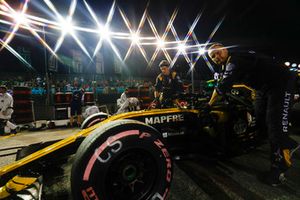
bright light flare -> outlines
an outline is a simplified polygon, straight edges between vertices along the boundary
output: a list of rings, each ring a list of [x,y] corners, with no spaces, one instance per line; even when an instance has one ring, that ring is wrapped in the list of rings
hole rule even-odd
[[[74,26],[72,21],[65,19],[61,19],[60,22],[61,32],[62,30],[63,34],[72,34],[70,35],[74,34]]]
[[[192,34],[202,15],[202,13],[199,13],[195,19],[193,23],[190,27],[188,32],[185,37],[182,43],[178,46],[178,50],[175,56],[172,61],[170,66],[173,67],[179,56],[181,54],[183,55],[186,61],[190,66],[190,68],[193,68],[193,64],[191,60],[187,55],[186,51],[184,50],[188,47],[183,47],[182,44],[185,45],[189,39],[192,35]],[[180,40],[176,31],[173,25],[171,27],[171,31],[173,34],[177,42],[178,41]]]
[[[285,62],[284,64],[288,67],[289,67],[291,63],[289,62]]]
[[[131,40],[133,43],[134,44],[138,44],[140,40],[139,34],[137,33],[132,33],[131,36]]]
[[[17,22],[13,27],[13,29],[10,33],[6,35],[3,43],[1,49],[0,47],[0,51],[8,45],[14,37],[16,32],[17,32],[21,24]],[[5,0],[1,0],[1,3],[7,7],[10,11],[8,12],[10,12],[14,15],[19,12],[14,11]],[[29,0],[27,0],[25,1],[20,13],[23,15],[27,11],[28,5],[27,5]]]
[[[101,49],[102,45],[104,39],[108,42],[114,52],[120,60],[122,60],[119,52],[115,45],[114,45],[110,39],[110,34],[109,27],[112,19],[114,15],[116,5],[116,1],[114,0],[107,17],[106,22],[104,26],[101,25],[95,13],[91,7],[90,7],[86,1],[84,1],[86,7],[93,18],[93,19],[97,25],[99,30],[98,35],[99,33],[100,37],[93,54],[93,57],[95,57],[98,51]]]
[[[160,36],[152,19],[150,15],[148,13],[147,15],[147,19],[151,29],[158,41],[159,40],[164,40],[164,38],[160,37]],[[154,52],[150,61],[148,65],[149,66],[151,66],[152,65],[160,50],[159,48],[156,48],[155,52]],[[169,62],[171,62],[171,58],[168,52],[164,49],[162,49],[163,52],[166,58]],[[169,26],[172,26],[173,20],[171,23],[169,22],[167,27],[165,28],[168,29],[169,24],[172,24]],[[170,30],[165,30],[168,32]],[[165,37],[167,34],[166,32]]]
[[[77,27],[71,22],[76,9],[78,0],[71,0],[71,5],[67,16],[62,16],[55,7],[50,0],[43,0],[56,17],[55,21],[50,21],[50,20],[26,14],[27,4],[30,0],[24,0],[25,2],[22,11],[18,12],[14,10],[5,2],[7,0],[0,0],[0,14],[11,18],[10,22],[0,19],[0,23],[8,24],[11,23],[13,30],[9,32],[2,43],[2,48],[11,41],[18,28],[28,29],[41,43],[55,55],[55,52],[59,49],[63,42],[66,35],[72,36],[76,42],[89,58],[89,53],[76,34],[77,32],[93,33],[100,37],[94,52],[94,57],[101,48],[104,39],[111,47],[120,60],[121,56],[118,49],[113,43],[111,39],[119,39],[131,41],[131,44],[123,60],[124,62],[130,54],[133,48],[137,47],[143,55],[149,66],[151,66],[157,56],[159,51],[163,52],[166,58],[171,64],[171,68],[181,54],[184,56],[188,64],[193,68],[200,57],[203,57],[206,62],[210,62],[206,58],[206,45],[208,45],[224,20],[224,16],[220,21],[210,35],[206,43],[204,44],[200,44],[194,32],[194,30],[202,14],[203,13],[199,13],[193,23],[188,32],[183,40],[180,40],[173,24],[178,12],[178,8],[175,9],[162,36],[157,29],[150,16],[147,10],[149,3],[149,1],[137,29],[133,30],[129,20],[123,11],[119,7],[119,11],[130,33],[120,32],[111,32],[110,27],[116,8],[116,0],[114,0],[109,13],[105,22],[100,22],[92,8],[88,5],[87,0],[83,0],[86,7],[96,24],[96,28]],[[54,53],[48,44],[37,34],[41,32],[40,27],[43,27],[44,33],[45,34],[44,28],[54,29],[62,32],[56,43]],[[140,37],[141,31],[146,21],[147,20],[155,37]],[[153,45],[156,49],[148,63],[146,52],[143,48],[144,45]],[[174,41],[164,41],[171,30],[176,40]],[[168,51],[173,49],[177,51],[175,56],[172,60]],[[197,54],[196,58],[187,56],[189,54],[193,54]],[[196,45],[191,45],[191,35]],[[295,63],[296,67],[299,65]]]
[[[298,64],[294,63],[290,66],[295,67],[297,67],[297,65]]]
[[[205,44],[206,47],[210,42],[220,27],[225,19],[225,16],[223,16],[223,17],[218,23],[215,27],[214,30],[213,30]],[[212,66],[212,65],[205,54],[203,54],[203,58],[205,62],[213,74],[214,72],[215,74],[215,71],[213,67]]]
[[[9,11],[7,7],[1,4],[0,6],[0,10],[7,12]]]
[[[157,42],[157,47],[161,49],[164,48],[166,44],[164,40],[160,39],[158,39]]]
[[[18,24],[22,24],[26,22],[26,18],[24,14],[25,13],[15,12],[17,13],[13,13],[13,15],[14,21]]]
[[[129,31],[131,36],[129,39],[131,39],[131,43],[129,48],[123,60],[123,62],[129,57],[132,51],[134,46],[137,46],[139,50],[143,56],[146,62],[149,63],[146,53],[146,52],[142,46],[141,47],[140,40],[142,39],[139,35],[141,31],[141,30],[145,23],[147,10],[149,3],[148,1],[148,3],[138,26],[137,30],[135,31],[132,30],[132,26],[124,11],[119,7],[118,8],[120,14],[125,24]]]
[[[206,51],[205,48],[200,48],[199,51],[199,55],[204,55]]]
[[[104,26],[100,26],[99,29],[99,35],[103,38],[101,39],[108,40],[110,39],[110,37],[111,34],[109,28],[106,26],[102,27]]]
[[[72,25],[72,20],[77,4],[77,0],[72,0],[69,10],[68,15],[65,20],[63,17],[62,17],[50,0],[44,0],[44,1],[50,10],[54,13],[61,23],[61,25],[66,25],[66,27],[61,27],[62,29],[62,33],[55,46],[55,52],[57,52],[64,40],[64,38],[67,32],[71,35],[77,44],[86,55],[91,59],[91,57],[83,44],[76,35],[74,31],[73,32],[74,27]]]
[[[5,48],[9,51],[18,59],[29,68],[33,70],[35,69],[23,58],[23,57],[8,44],[7,45],[6,43]],[[3,45],[4,43],[4,41],[0,39],[0,44]]]
[[[181,43],[177,46],[177,48],[180,53],[184,53],[187,47],[185,44]]]

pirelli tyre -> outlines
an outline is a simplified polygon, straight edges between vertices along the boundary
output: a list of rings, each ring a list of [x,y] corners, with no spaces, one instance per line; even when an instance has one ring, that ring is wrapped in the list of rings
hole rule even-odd
[[[83,122],[81,126],[81,129],[85,129],[90,127],[96,124],[101,122],[109,117],[109,115],[105,113],[96,113],[94,114],[93,114],[86,118]]]
[[[169,191],[173,173],[173,169],[171,158],[166,147],[162,142],[158,131],[150,126],[140,122],[132,120],[119,120],[110,122],[97,129],[82,142],[75,156],[75,160],[72,166],[71,175],[71,187],[73,199],[94,199],[117,200],[151,200],[166,199]]]

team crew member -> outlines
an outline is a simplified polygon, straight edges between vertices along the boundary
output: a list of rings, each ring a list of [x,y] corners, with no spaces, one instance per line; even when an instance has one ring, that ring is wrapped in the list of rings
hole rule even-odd
[[[129,97],[129,91],[127,87],[123,93],[122,93],[120,97],[117,101],[117,105],[119,108],[116,114],[124,113],[127,112],[136,110],[140,110],[140,104],[139,100],[135,97]]]
[[[71,105],[71,112],[70,125],[73,126],[74,126],[74,118],[76,114],[77,116],[77,125],[80,126],[82,122],[82,104],[84,92],[83,89],[75,89],[73,92],[72,96]]]
[[[17,126],[9,121],[13,112],[13,97],[8,93],[7,92],[7,87],[3,85],[1,86],[0,87],[0,120],[1,122],[4,126],[4,132],[7,133],[16,133],[16,130]]]
[[[161,72],[157,77],[156,80],[154,95],[155,99],[160,102],[161,106],[171,106],[173,98],[174,100],[174,95],[183,92],[183,84],[180,78],[176,72],[171,70],[169,62],[165,60],[162,60],[159,65]]]
[[[223,65],[224,70],[223,75],[218,85],[214,91],[208,105],[212,105],[216,100],[218,95],[222,95],[230,91],[231,87],[234,83],[243,83],[257,90],[258,95],[256,104],[257,116],[257,121],[261,124],[267,125],[268,132],[271,149],[271,167],[269,172],[265,174],[265,181],[273,186],[280,184],[285,180],[284,173],[291,165],[291,156],[299,146],[296,141],[292,140],[288,135],[288,130],[289,120],[288,122],[289,111],[291,106],[295,81],[295,76],[287,67],[277,64],[273,59],[256,55],[255,52],[239,53],[229,53],[228,49],[221,44],[215,43],[209,49],[209,56],[216,65]]]

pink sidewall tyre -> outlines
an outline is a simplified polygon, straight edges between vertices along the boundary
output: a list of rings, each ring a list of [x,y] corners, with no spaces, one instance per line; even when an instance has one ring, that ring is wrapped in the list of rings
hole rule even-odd
[[[71,186],[73,199],[88,199],[111,200],[151,200],[166,199],[169,192],[173,173],[173,165],[170,156],[166,147],[162,142],[159,132],[150,126],[140,122],[132,120],[119,120],[110,122],[95,130],[83,141],[76,153],[71,173]]]

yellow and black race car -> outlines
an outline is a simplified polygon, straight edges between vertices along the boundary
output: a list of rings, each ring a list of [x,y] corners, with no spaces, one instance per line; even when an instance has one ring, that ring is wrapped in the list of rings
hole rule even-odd
[[[0,199],[43,199],[43,177],[56,167],[53,166],[64,164],[66,158],[72,157],[70,164],[70,186],[72,199],[97,200],[147,200],[166,199],[169,192],[173,174],[173,167],[172,158],[192,153],[202,153],[206,150],[221,152],[225,153],[238,151],[255,145],[257,136],[252,104],[253,90],[243,85],[233,87],[231,94],[227,94],[225,99],[208,110],[204,106],[208,100],[196,95],[183,95],[178,97],[179,101],[183,102],[180,107],[136,111],[110,116],[99,113],[88,118],[83,124],[82,130],[70,137],[59,141],[36,144],[31,145],[19,151],[15,162],[0,169]]]

